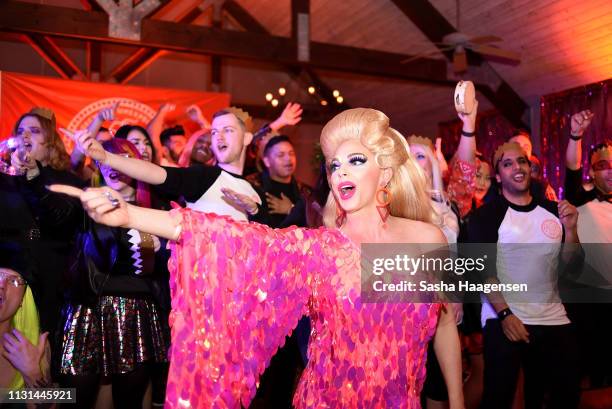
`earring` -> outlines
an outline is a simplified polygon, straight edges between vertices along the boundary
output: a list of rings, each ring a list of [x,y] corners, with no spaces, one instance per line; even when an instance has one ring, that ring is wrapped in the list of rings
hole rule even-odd
[[[336,224],[337,228],[339,228],[343,225],[346,220],[346,213],[336,202]]]
[[[377,204],[377,209],[381,218],[383,222],[383,226],[386,227],[386,221],[390,214],[390,206],[392,194],[387,187],[380,187],[376,192],[376,196],[375,196]],[[386,195],[386,199],[381,200],[381,194]]]

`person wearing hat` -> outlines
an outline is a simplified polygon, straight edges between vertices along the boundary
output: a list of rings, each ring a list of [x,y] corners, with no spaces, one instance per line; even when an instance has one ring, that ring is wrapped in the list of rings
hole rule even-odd
[[[562,408],[577,408],[579,400],[578,360],[575,330],[561,301],[558,286],[558,271],[580,254],[580,245],[567,246],[567,243],[578,243],[576,208],[566,201],[554,202],[532,194],[531,179],[529,156],[517,142],[506,142],[495,151],[493,165],[497,181],[501,187],[501,195],[474,211],[468,222],[468,241],[490,250],[485,265],[484,282],[498,284],[527,284],[527,292],[491,292],[484,297],[481,315],[484,343],[484,383],[482,409],[504,409],[512,406],[521,366],[525,376],[525,408],[542,408],[546,395],[549,401],[547,407]],[[488,247],[482,243],[492,243]]]
[[[14,243],[0,242],[0,389],[17,390],[23,388],[43,387],[49,384],[50,379],[49,372],[50,349],[47,340],[48,332],[41,333],[39,322],[38,313],[30,285],[33,280],[33,272],[26,256],[21,248]]]
[[[31,251],[32,261],[36,266],[36,280],[38,285],[33,288],[35,298],[38,304],[46,307],[40,311],[40,319],[42,330],[51,332],[55,331],[60,314],[62,288],[61,280],[68,267],[68,260],[77,226],[83,219],[83,213],[77,201],[49,192],[44,186],[56,183],[64,183],[80,188],[85,184],[75,175],[70,172],[70,160],[63,143],[56,129],[55,116],[51,110],[44,108],[35,108],[20,117],[14,126],[13,135],[22,142],[26,150],[25,158],[13,153],[11,160],[13,165],[22,170],[23,176],[0,175],[0,215],[0,237],[4,240],[18,243]]]
[[[585,264],[591,268],[584,270],[580,281],[588,290],[588,303],[575,304],[571,307],[580,327],[580,340],[585,352],[585,368],[590,378],[592,388],[612,384],[612,352],[608,349],[612,338],[612,329],[607,325],[600,325],[608,320],[612,311],[612,280],[610,244],[612,240],[612,142],[609,138],[591,147],[588,157],[588,172],[593,188],[588,191],[583,184],[583,167],[582,140],[584,134],[590,126],[595,116],[590,110],[584,110],[571,116],[570,133],[566,153],[565,194],[568,201],[578,207],[578,235],[585,251]]]

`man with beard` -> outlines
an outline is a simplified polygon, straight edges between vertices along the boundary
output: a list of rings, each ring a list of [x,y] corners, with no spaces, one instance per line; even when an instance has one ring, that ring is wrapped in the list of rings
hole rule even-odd
[[[281,135],[270,138],[265,146],[262,159],[266,169],[260,173],[255,173],[247,176],[247,180],[265,193],[269,212],[269,226],[276,228],[281,226],[298,201],[310,194],[311,189],[294,178],[294,173],[296,169],[296,155],[292,144],[287,136]],[[293,223],[299,227],[306,227],[305,207],[300,204],[300,214],[293,218]]]
[[[580,330],[580,340],[585,352],[585,366],[590,376],[591,386],[596,387],[612,384],[612,353],[609,346],[612,341],[612,330],[609,325],[600,325],[609,320],[612,309],[612,256],[610,250],[612,239],[612,142],[607,140],[592,147],[589,157],[589,175],[594,187],[590,190],[586,190],[583,185],[582,152],[582,137],[595,115],[588,109],[572,115],[570,134],[566,154],[565,194],[569,202],[578,207],[579,214],[578,223],[578,235],[585,248],[585,268],[578,282],[586,288],[589,303],[573,304],[570,313],[575,314]]]
[[[124,157],[104,151],[99,143],[87,133],[81,133],[76,137],[79,148],[95,160],[128,176],[153,185],[166,195],[184,198],[188,207],[205,212],[227,215],[237,220],[251,220],[261,222],[267,221],[267,211],[263,196],[252,187],[242,176],[246,154],[246,148],[252,140],[251,119],[247,113],[237,108],[228,108],[217,112],[213,116],[211,134],[211,148],[217,160],[217,165],[212,167],[200,165],[184,168],[165,167],[133,158]]]
[[[160,138],[163,156],[161,164],[167,166],[177,167],[179,159],[187,143],[187,138],[184,129],[180,124],[161,131]]]
[[[512,406],[520,368],[525,372],[525,408],[542,408],[547,395],[549,408],[576,408],[579,400],[579,383],[576,341],[573,328],[560,299],[557,286],[557,273],[560,262],[568,262],[574,256],[580,245],[574,245],[570,251],[562,247],[561,243],[578,243],[576,208],[566,201],[557,203],[533,196],[530,190],[530,164],[527,154],[519,144],[509,141],[495,151],[493,164],[497,180],[501,185],[502,195],[477,209],[468,222],[468,237],[470,243],[496,243],[490,249],[486,260],[485,283],[527,283],[529,291],[525,293],[489,293],[483,300],[481,318],[484,340],[484,388],[482,408],[506,409]]]

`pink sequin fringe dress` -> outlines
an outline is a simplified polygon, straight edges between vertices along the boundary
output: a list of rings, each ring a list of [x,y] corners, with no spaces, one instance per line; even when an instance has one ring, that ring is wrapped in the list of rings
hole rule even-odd
[[[308,313],[313,323],[308,355],[309,360],[294,397],[296,408],[420,408],[419,395],[424,381],[427,344],[434,334],[441,304],[360,303],[360,250],[337,230],[292,228],[276,230],[258,224],[234,221],[226,217],[182,209],[182,231],[180,239],[173,243],[170,264],[172,297],[170,370],[166,398],[166,408],[247,408],[255,394],[259,377],[302,315]]]

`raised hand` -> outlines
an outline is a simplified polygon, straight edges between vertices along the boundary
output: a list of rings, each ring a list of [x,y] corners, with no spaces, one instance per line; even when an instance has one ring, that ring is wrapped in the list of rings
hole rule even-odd
[[[43,378],[40,367],[40,363],[45,350],[48,334],[47,332],[41,334],[38,341],[38,345],[34,346],[20,331],[15,329],[4,334],[3,339],[3,346],[4,348],[3,355],[26,379],[35,381]]]
[[[116,111],[119,105],[120,105],[120,101],[116,101],[111,107],[101,109],[98,113],[97,115],[101,122],[102,121],[112,121],[115,119],[116,115]]]
[[[266,198],[270,214],[283,214],[288,215],[290,212],[294,204],[288,197],[281,193],[281,199],[275,196],[268,193],[266,193]]]
[[[128,225],[130,218],[127,204],[119,193],[107,187],[95,188],[89,188],[82,190],[71,186],[63,185],[50,185],[49,190],[53,192],[66,194],[80,199],[84,209],[95,222],[113,227],[123,227]]]
[[[203,115],[201,109],[197,105],[193,104],[186,108],[186,113],[191,120],[199,124],[201,128],[211,129],[211,125],[206,119]]]
[[[466,132],[474,132],[476,128],[476,120],[478,108],[478,102],[476,99],[474,102],[474,106],[472,110],[469,114],[463,113],[458,113],[458,117],[463,123],[462,130]]]
[[[592,121],[594,114],[588,109],[572,115],[571,120],[571,135],[578,136],[582,136],[584,132],[588,127]]]
[[[163,116],[167,115],[170,112],[175,110],[176,109],[176,105],[172,103],[165,103],[161,105],[158,112]]]
[[[293,103],[289,102],[286,106],[281,114],[270,126],[274,131],[276,131],[287,125],[295,125],[301,121],[301,117],[303,110],[299,103]]]
[[[224,195],[224,199],[234,206],[240,209],[250,215],[256,214],[258,210],[258,205],[256,201],[252,198],[247,195],[236,192],[234,190],[227,188],[222,188],[221,190]]]
[[[94,161],[104,162],[106,159],[106,152],[103,148],[100,142],[96,140],[94,135],[86,129],[78,130],[73,132],[64,128],[60,128],[60,132],[61,132],[68,137],[73,140],[75,144],[75,148],[82,152],[85,155],[90,156]]]

